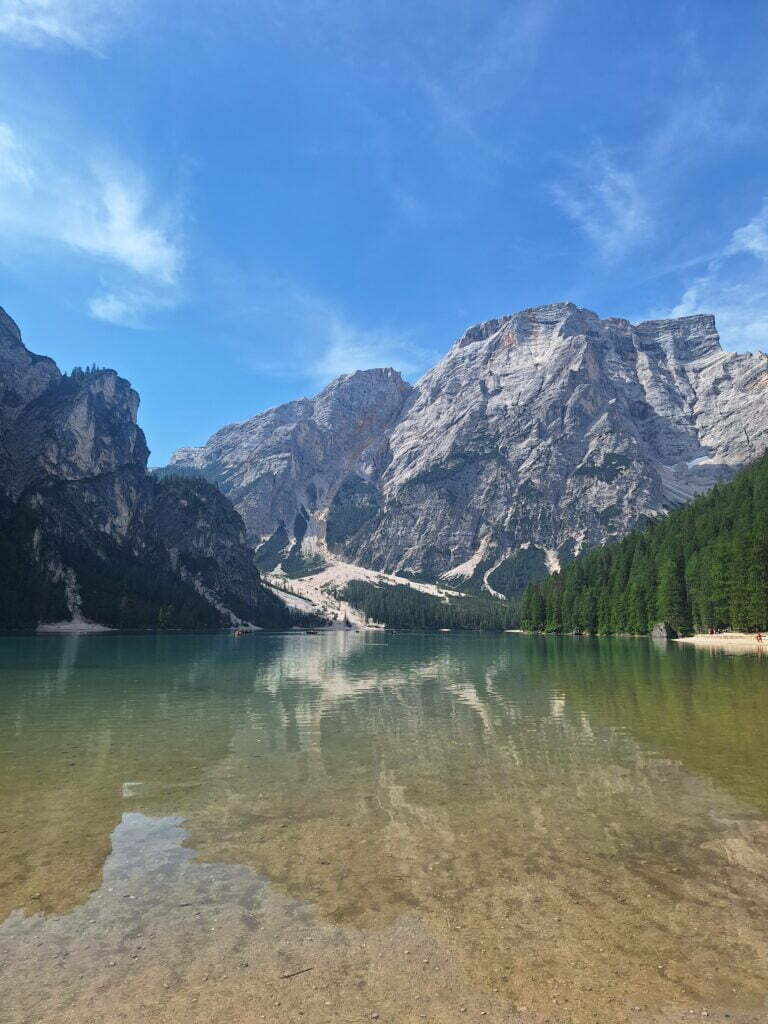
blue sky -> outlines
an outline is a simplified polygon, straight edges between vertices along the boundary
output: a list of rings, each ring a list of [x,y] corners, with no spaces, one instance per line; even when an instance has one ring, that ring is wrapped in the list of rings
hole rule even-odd
[[[209,4],[155,0],[0,0],[0,302],[21,325],[28,347],[52,355],[64,368],[93,362],[117,368],[142,393],[141,421],[158,465],[178,446],[203,442],[219,426],[319,388],[339,372],[392,364],[413,379],[431,365],[469,324],[544,302],[571,300],[601,313],[633,319],[714,311],[727,348],[768,348],[768,7],[763,3],[590,2],[458,0],[221,0]]]

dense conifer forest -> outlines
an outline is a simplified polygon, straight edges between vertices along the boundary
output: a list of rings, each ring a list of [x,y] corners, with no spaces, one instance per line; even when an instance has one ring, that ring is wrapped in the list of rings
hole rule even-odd
[[[383,623],[393,628],[422,630],[437,629],[502,630],[516,625],[517,611],[515,605],[492,598],[466,597],[436,597],[405,585],[376,585],[362,581],[351,581],[344,590],[341,598],[362,611],[372,622]]]
[[[768,455],[762,457],[731,480],[646,528],[635,531],[621,541],[588,552],[545,581],[530,585],[522,598],[521,623],[527,629],[550,632],[615,633],[648,633],[655,623],[666,623],[680,634],[724,628],[745,631],[768,630]]]
[[[52,572],[49,564],[59,562],[73,571],[80,597],[80,613],[89,620],[120,629],[216,629],[230,626],[230,618],[200,592],[195,580],[203,580],[214,589],[219,601],[243,620],[268,628],[283,629],[296,625],[318,625],[319,617],[290,610],[270,590],[262,586],[254,564],[246,559],[242,564],[181,550],[175,537],[183,537],[189,528],[190,514],[202,514],[213,489],[205,481],[168,474],[154,486],[154,503],[143,511],[148,518],[141,530],[120,544],[103,531],[95,531],[79,489],[52,484],[41,492],[47,497],[42,509],[14,503],[0,493],[0,630],[31,629],[42,623],[68,620],[72,617],[63,571]],[[238,517],[217,493],[219,518],[210,513],[210,523],[236,548]],[[48,553],[39,538],[55,536],[56,548]],[[157,536],[158,516],[163,522],[165,540]],[[175,565],[169,553],[169,546],[175,547]]]

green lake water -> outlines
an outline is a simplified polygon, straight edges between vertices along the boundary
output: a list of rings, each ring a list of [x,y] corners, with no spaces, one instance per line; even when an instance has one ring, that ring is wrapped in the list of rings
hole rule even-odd
[[[732,656],[641,640],[596,640],[509,635],[336,633],[329,634],[14,636],[0,637],[0,1020],[3,1024],[138,1021],[514,1021],[523,1024],[692,1020],[692,1015],[765,1024],[768,1016],[768,659],[753,654]]]

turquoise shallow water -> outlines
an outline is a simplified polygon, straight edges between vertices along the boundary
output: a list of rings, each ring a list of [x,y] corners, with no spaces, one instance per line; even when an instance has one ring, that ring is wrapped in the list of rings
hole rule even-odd
[[[768,661],[755,655],[728,656],[647,641],[448,634],[337,634],[20,636],[0,638],[0,990],[9,1020],[242,1020],[377,1019],[399,1021],[466,1019],[466,1013],[507,1021],[671,1020],[703,1011],[764,1022],[768,970]]]

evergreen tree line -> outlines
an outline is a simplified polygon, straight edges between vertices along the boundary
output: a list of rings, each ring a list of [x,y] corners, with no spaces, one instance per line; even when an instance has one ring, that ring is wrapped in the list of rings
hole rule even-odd
[[[395,628],[423,630],[442,629],[485,630],[501,630],[514,627],[517,619],[517,609],[512,603],[490,598],[451,596],[446,600],[405,585],[377,585],[361,581],[352,581],[344,588],[341,598],[364,613],[371,621]]]
[[[103,532],[94,532],[92,525],[82,514],[83,500],[79,494],[69,503],[66,487],[48,490],[42,509],[15,504],[0,492],[0,630],[35,628],[39,623],[69,620],[71,616],[63,578],[51,568],[58,564],[72,569],[76,575],[83,617],[108,626],[125,629],[216,629],[229,626],[229,619],[201,595],[194,584],[193,575],[215,584],[215,589],[223,604],[243,619],[267,628],[285,629],[295,625],[318,625],[319,617],[291,610],[261,583],[254,565],[252,587],[227,586],[226,568],[222,575],[216,562],[188,552],[178,554],[178,565],[172,565],[167,548],[149,535],[138,554],[132,542],[118,543]],[[209,485],[186,480],[163,483],[167,487],[175,485],[173,500],[190,499],[196,487]]]
[[[716,485],[711,491],[646,528],[632,532],[624,540],[588,552],[545,581],[528,586],[521,603],[521,624],[527,629],[550,632],[576,632],[592,634],[649,633],[655,623],[666,623],[679,633],[727,629],[751,632],[768,630],[768,455],[763,456],[726,484]]]

